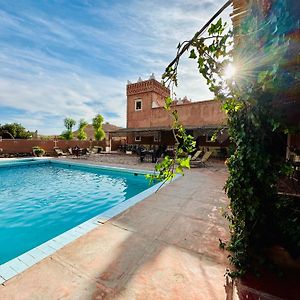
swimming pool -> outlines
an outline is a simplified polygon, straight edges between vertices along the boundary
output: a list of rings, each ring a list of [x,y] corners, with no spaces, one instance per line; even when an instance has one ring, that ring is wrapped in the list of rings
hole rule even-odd
[[[74,240],[81,230],[84,234],[84,224],[90,221],[88,228],[93,229],[97,224],[95,218],[104,217],[108,218],[127,208],[127,201],[132,205],[156,190],[157,186],[149,186],[149,182],[145,179],[144,172],[122,169],[95,166],[51,160],[42,160],[24,161],[0,164],[0,264],[7,264],[10,260],[15,259],[24,253],[50,240],[54,241],[56,237],[75,228],[79,230],[73,232]],[[62,240],[57,239],[58,243],[63,245]],[[51,248],[51,243],[47,249]],[[41,250],[47,254],[45,250]]]
[[[18,159],[12,158],[10,159],[1,159],[0,162],[0,167],[1,165],[14,164],[18,164],[26,162],[35,162],[40,160],[41,159],[45,159],[43,158],[28,158]]]

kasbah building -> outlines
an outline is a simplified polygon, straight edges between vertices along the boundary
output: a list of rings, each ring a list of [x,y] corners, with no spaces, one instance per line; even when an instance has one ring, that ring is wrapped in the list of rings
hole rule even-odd
[[[173,120],[171,114],[164,109],[165,102],[165,98],[170,96],[170,90],[155,79],[153,73],[147,81],[140,78],[134,84],[128,81],[126,89],[127,101],[127,123],[126,127],[110,133],[110,139],[114,140],[126,136],[126,143],[132,145],[142,145],[147,147],[155,145],[164,145],[172,148],[176,144],[172,130],[172,124]],[[226,114],[221,108],[221,102],[216,100],[192,101],[185,97],[182,99],[174,99],[171,108],[173,110],[177,110],[181,124],[185,127],[186,131],[194,137],[196,141],[197,148],[206,151],[212,151],[212,156],[220,158],[224,158],[229,155],[230,142],[228,134]],[[292,154],[290,149],[296,148],[300,148],[300,134],[289,134],[282,139],[285,141],[286,153],[287,159]],[[216,140],[211,139],[213,135],[216,135]],[[288,114],[292,117],[291,113]]]
[[[148,80],[142,80],[141,78],[135,83],[128,82],[127,87],[127,127],[112,134],[112,137],[123,136],[127,136],[127,144],[142,145],[164,145],[170,147],[175,146],[175,139],[171,128],[173,120],[170,114],[164,108],[166,97],[170,97],[170,90],[155,79],[153,73]],[[226,123],[226,115],[221,109],[221,104],[218,100],[196,101],[191,101],[185,97],[182,99],[174,99],[171,108],[173,110],[177,110],[181,124],[186,128],[187,132],[193,136],[197,142],[197,146],[205,151],[208,150],[213,151],[215,156],[222,156],[226,152],[229,145]],[[218,141],[211,141],[211,137],[217,132]]]

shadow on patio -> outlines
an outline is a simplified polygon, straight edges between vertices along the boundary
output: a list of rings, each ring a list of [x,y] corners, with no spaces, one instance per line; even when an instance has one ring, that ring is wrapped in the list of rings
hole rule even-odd
[[[293,297],[299,288],[293,277],[294,282],[282,281],[269,275],[264,281],[248,278],[234,290],[231,282],[226,281],[224,274],[228,266],[227,253],[219,249],[219,238],[226,240],[228,236],[227,225],[218,208],[227,205],[227,199],[222,189],[227,175],[225,171],[210,168],[193,170],[185,176],[160,190],[155,194],[93,230],[21,274],[8,281],[5,286],[0,287],[1,299],[144,299],[236,299],[234,294],[242,299],[281,299],[272,297],[268,294],[284,287],[283,296],[291,294],[290,298],[282,297],[282,290],[278,295],[283,299],[298,299]]]
[[[227,264],[227,254],[219,249],[219,238],[226,239],[227,233],[226,224],[220,213],[219,207],[226,205],[226,197],[222,191],[225,175],[205,170],[197,170],[161,190],[156,194],[109,221],[83,239],[76,252],[71,245],[67,254],[64,250],[64,254],[60,257],[91,278],[96,278],[96,289],[92,297],[96,299],[225,299],[225,280],[224,275]]]

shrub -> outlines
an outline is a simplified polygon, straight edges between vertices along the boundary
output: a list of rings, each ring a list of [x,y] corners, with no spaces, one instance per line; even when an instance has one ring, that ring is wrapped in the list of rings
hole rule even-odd
[[[42,157],[45,153],[45,150],[38,146],[34,146],[33,149],[33,154],[38,157]]]

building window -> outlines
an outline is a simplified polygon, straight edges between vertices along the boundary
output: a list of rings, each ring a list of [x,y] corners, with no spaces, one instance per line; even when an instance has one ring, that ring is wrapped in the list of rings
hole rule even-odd
[[[139,111],[142,110],[142,100],[141,99],[137,99],[136,101],[135,99],[135,111]]]
[[[136,136],[135,138],[135,142],[140,142],[141,140],[141,136]]]

